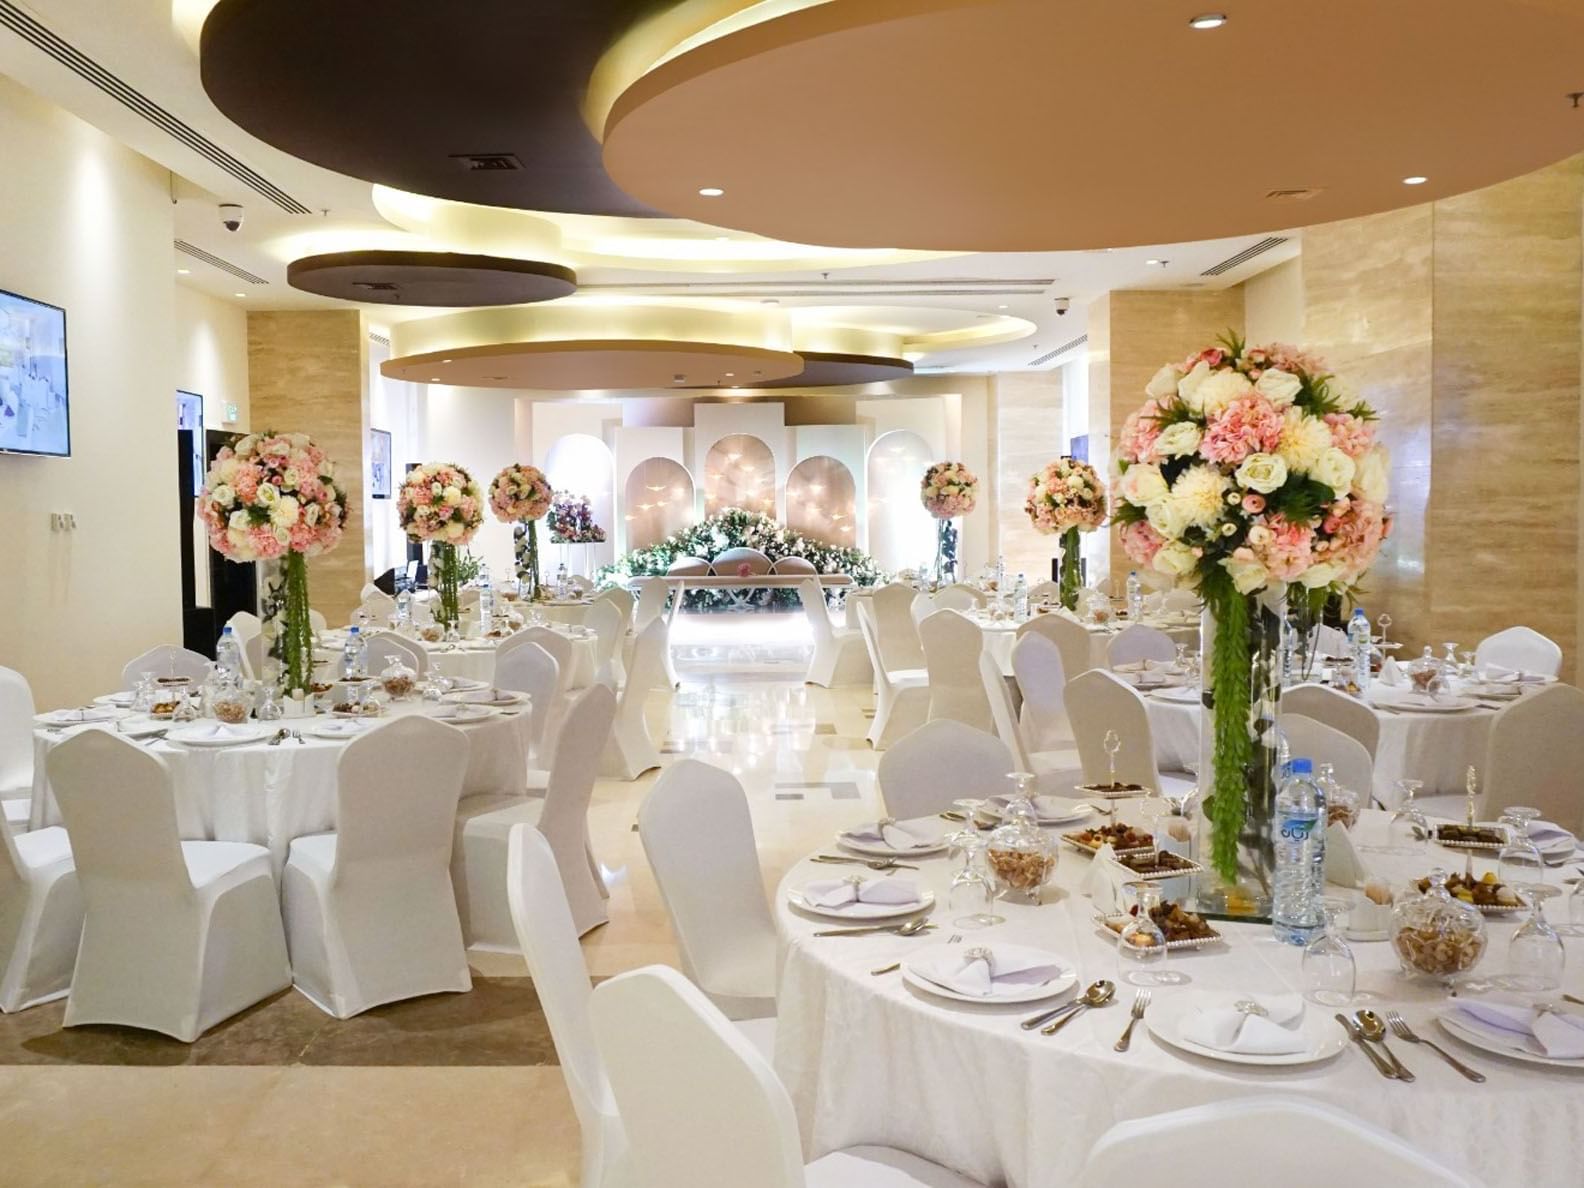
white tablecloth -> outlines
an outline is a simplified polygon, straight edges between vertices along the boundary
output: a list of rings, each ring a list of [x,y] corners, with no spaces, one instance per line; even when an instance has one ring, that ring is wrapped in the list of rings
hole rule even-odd
[[[486,682],[493,682],[498,640],[467,639],[454,643],[428,643],[409,638],[427,651],[431,664],[446,676]],[[590,635],[570,635],[566,624],[550,621],[544,625],[564,635],[572,647],[572,672],[568,679],[568,688],[581,688],[593,684],[598,666],[598,642]],[[340,649],[343,637],[333,632],[327,635],[316,664],[316,674],[321,680],[334,681],[341,670]]]
[[[871,975],[926,942],[894,937],[813,939],[810,933],[832,924],[797,913],[786,904],[786,890],[832,875],[832,867],[800,862],[781,883],[776,910],[784,944],[776,1064],[795,1101],[809,1159],[848,1145],[876,1142],[911,1149],[984,1183],[1005,1183],[1011,1188],[1064,1188],[1072,1183],[1093,1141],[1113,1123],[1214,1100],[1283,1092],[1329,1102],[1394,1131],[1451,1167],[1468,1168],[1493,1188],[1576,1188],[1584,1179],[1577,1139],[1584,1127],[1584,1073],[1520,1064],[1460,1046],[1432,1023],[1432,1011],[1445,1001],[1437,990],[1403,980],[1387,943],[1355,943],[1360,989],[1378,994],[1374,1009],[1400,1008],[1414,1029],[1443,1043],[1490,1078],[1485,1085],[1469,1084],[1427,1049],[1393,1044],[1418,1079],[1413,1086],[1384,1080],[1352,1045],[1325,1063],[1284,1068],[1236,1066],[1170,1049],[1138,1026],[1127,1054],[1113,1053],[1134,990],[1119,981],[1116,948],[1095,929],[1091,904],[1074,890],[1091,860],[1067,850],[1043,907],[1000,904],[1006,924],[964,934],[964,944],[1009,941],[1047,948],[1077,966],[1080,986],[1101,977],[1118,981],[1118,996],[1110,1008],[1090,1012],[1050,1038],[1016,1026],[1041,1007],[958,1005],[912,990],[897,973]],[[1299,950],[1273,940],[1268,926],[1217,924],[1229,940],[1227,947],[1173,955],[1169,966],[1191,976],[1191,988],[1248,991],[1302,990]],[[933,944],[956,932],[944,902],[953,861],[923,859],[922,880],[939,898]],[[1490,946],[1480,968],[1501,971],[1513,924],[1490,924]],[[1568,940],[1567,990],[1584,995],[1584,942]],[[1382,831],[1386,814],[1374,813],[1359,828]],[[1155,988],[1157,1007],[1179,989]],[[1258,1183],[1245,1169],[1228,1184]],[[1461,867],[1461,859],[1440,850],[1447,866]],[[1169,1163],[1161,1168],[1160,1184],[1171,1183]]]
[[[994,620],[978,614],[969,617],[983,630],[986,649],[1004,675],[1012,676],[1011,655],[1022,620]],[[1096,668],[1107,668],[1107,652],[1111,641],[1122,626],[1100,627],[1084,622],[1090,641],[1089,666]],[[1166,632],[1175,642],[1189,645],[1192,650],[1197,650],[1199,631],[1197,623],[1187,624],[1180,618],[1162,619],[1146,618],[1143,622]]]

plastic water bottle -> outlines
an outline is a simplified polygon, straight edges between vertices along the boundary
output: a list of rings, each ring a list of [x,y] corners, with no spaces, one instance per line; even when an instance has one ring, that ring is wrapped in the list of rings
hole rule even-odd
[[[1293,759],[1277,794],[1274,817],[1275,869],[1272,914],[1273,931],[1277,939],[1289,944],[1306,945],[1323,930],[1322,899],[1324,887],[1324,795],[1314,777],[1312,760],[1303,757]]]
[[[217,665],[221,673],[240,678],[242,671],[242,657],[241,646],[231,626],[226,624],[216,646]]]
[[[1347,633],[1353,665],[1355,682],[1361,695],[1367,690],[1371,679],[1370,661],[1372,650],[1372,641],[1370,624],[1362,607],[1356,607],[1347,629]]]
[[[1126,583],[1126,603],[1130,621],[1137,622],[1142,618],[1143,604],[1143,595],[1142,584],[1136,572],[1130,570]]]
[[[491,581],[487,564],[481,564],[477,580],[479,589],[479,618],[483,631],[488,631],[493,621],[494,599]]]
[[[398,627],[409,627],[412,623],[412,597],[409,585],[405,579],[398,579],[396,598]]]
[[[1026,620],[1029,616],[1029,588],[1025,574],[1019,572],[1016,578],[1013,594],[1013,607],[1014,617],[1018,620]]]
[[[568,573],[564,561],[558,564],[555,579],[555,594],[558,599],[564,599],[567,594]]]
[[[349,627],[347,638],[343,647],[342,674],[343,680],[366,676],[368,660],[367,641],[361,634],[357,626]]]

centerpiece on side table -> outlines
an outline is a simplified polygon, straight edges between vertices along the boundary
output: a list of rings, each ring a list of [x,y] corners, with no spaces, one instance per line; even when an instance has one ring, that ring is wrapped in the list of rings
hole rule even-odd
[[[479,486],[467,470],[453,463],[429,463],[417,466],[406,475],[398,494],[397,506],[401,527],[410,539],[431,543],[430,564],[439,598],[435,618],[449,633],[456,631],[460,622],[459,592],[460,580],[458,549],[471,541],[483,522],[484,498]]]
[[[234,562],[264,562],[263,637],[279,667],[279,686],[288,693],[309,688],[312,682],[313,646],[306,558],[329,551],[340,541],[346,520],[347,495],[335,482],[335,465],[307,434],[265,432],[243,436],[234,447],[222,447],[209,469],[197,510],[206,526],[211,547]]]
[[[1047,535],[1060,534],[1061,550],[1059,587],[1061,605],[1070,612],[1076,610],[1081,585],[1079,532],[1091,532],[1103,525],[1107,514],[1105,489],[1095,469],[1086,462],[1064,456],[1047,465],[1030,478],[1025,510],[1037,532]]]
[[[1273,855],[1270,826],[1276,779],[1276,728],[1281,686],[1277,657],[1284,602],[1291,597],[1320,603],[1333,592],[1348,593],[1374,560],[1392,525],[1387,508],[1389,456],[1374,438],[1375,411],[1344,393],[1321,360],[1287,345],[1250,348],[1230,333],[1218,345],[1161,368],[1146,387],[1147,401],[1122,427],[1117,454],[1120,473],[1113,513],[1128,557],[1198,592],[1206,607],[1202,637],[1207,687],[1204,733],[1212,770],[1206,803],[1211,866],[1229,884],[1250,875],[1267,896]]]
[[[590,501],[586,496],[563,491],[555,493],[547,521],[552,542],[563,546],[563,564],[567,546],[576,545],[586,546],[606,542],[605,530],[595,522]],[[585,547],[583,569],[587,569],[587,551]]]
[[[513,525],[517,576],[521,585],[522,596],[529,601],[538,599],[541,587],[537,531],[537,521],[545,516],[552,506],[553,489],[541,470],[530,465],[512,464],[502,469],[492,481],[489,491],[490,507],[497,519]]]
[[[958,530],[951,520],[972,512],[976,505],[979,481],[961,462],[941,462],[928,467],[921,481],[921,500],[925,508],[937,521],[936,582],[943,585],[955,579]]]

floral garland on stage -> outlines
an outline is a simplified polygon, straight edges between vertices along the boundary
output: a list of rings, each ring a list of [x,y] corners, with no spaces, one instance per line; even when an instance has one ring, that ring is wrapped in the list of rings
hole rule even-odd
[[[1284,344],[1252,349],[1230,334],[1219,344],[1159,370],[1145,389],[1149,400],[1122,425],[1117,454],[1120,476],[1113,513],[1128,557],[1200,593],[1215,624],[1210,670],[1214,700],[1213,786],[1205,807],[1212,825],[1212,865],[1227,880],[1236,878],[1240,840],[1268,847],[1268,811],[1273,789],[1274,722],[1281,681],[1271,662],[1280,621],[1269,609],[1284,597],[1300,597],[1311,606],[1355,586],[1390,532],[1387,449],[1375,441],[1376,414],[1367,404],[1344,395],[1323,361]]]
[[[1080,579],[1080,532],[1094,532],[1104,523],[1107,512],[1105,489],[1095,469],[1086,462],[1065,456],[1050,463],[1030,478],[1025,509],[1037,533],[1061,535],[1060,602],[1067,610],[1076,610]]]
[[[502,469],[492,481],[489,490],[489,505],[497,519],[513,525],[517,575],[525,598],[532,600],[538,597],[540,586],[540,573],[538,553],[537,521],[545,516],[552,506],[553,489],[541,470],[529,465],[512,464]]]
[[[482,525],[485,498],[478,484],[464,467],[451,463],[426,463],[409,470],[399,490],[397,504],[400,526],[411,540],[431,542],[431,566],[440,601],[435,619],[450,630],[460,623],[458,548],[469,543]]]
[[[937,540],[936,581],[942,583],[952,580],[956,570],[957,530],[952,519],[971,513],[976,507],[979,479],[960,462],[942,462],[930,466],[923,475],[920,486],[921,501],[926,510],[938,523]]]
[[[265,432],[243,436],[234,447],[222,447],[207,473],[197,510],[207,528],[210,546],[232,561],[273,563],[266,579],[263,633],[271,656],[280,662],[282,688],[288,691],[306,689],[312,684],[312,630],[305,558],[329,551],[341,541],[346,520],[347,494],[335,484],[335,465],[307,434]]]
[[[607,538],[604,529],[595,523],[590,502],[587,497],[564,491],[555,493],[547,521],[553,544],[591,544],[604,543]]]

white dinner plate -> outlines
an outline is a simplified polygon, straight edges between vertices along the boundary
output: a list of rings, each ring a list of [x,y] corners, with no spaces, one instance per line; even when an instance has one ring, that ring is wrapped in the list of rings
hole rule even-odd
[[[35,724],[42,726],[71,726],[111,721],[122,716],[124,711],[115,707],[102,705],[88,708],[52,710],[35,716]]]
[[[942,985],[915,971],[912,966],[919,958],[949,946],[933,945],[916,951],[902,960],[902,977],[907,984],[926,993],[955,1001],[985,1005],[1001,1005],[1037,1002],[1060,996],[1077,983],[1077,972],[1070,963],[1046,951],[1018,945],[998,944],[999,949],[1034,953],[1057,964],[1062,970],[1054,979],[1041,985],[1010,987],[989,996],[968,995]],[[961,952],[965,946],[951,945],[953,952]]]
[[[95,705],[112,706],[118,708],[130,708],[135,700],[135,693],[128,691],[121,691],[98,696],[93,699]]]
[[[1173,991],[1158,998],[1145,1013],[1144,1020],[1150,1032],[1157,1040],[1183,1051],[1228,1063],[1273,1066],[1310,1064],[1333,1058],[1351,1041],[1330,1011],[1307,1002],[1301,1028],[1307,1047],[1301,1052],[1277,1054],[1257,1054],[1228,1052],[1204,1046],[1182,1037],[1180,1029],[1190,1013],[1209,1003],[1222,1005],[1227,997],[1226,992],[1194,991]]]
[[[166,737],[166,741],[196,748],[220,748],[249,745],[263,741],[278,732],[278,726],[260,724],[231,726],[221,735],[210,735],[215,723],[204,722],[185,724],[171,728]]]
[[[489,682],[473,678],[455,677],[448,677],[449,687],[448,692],[453,693],[473,691],[489,688]]]
[[[1184,704],[1198,704],[1201,699],[1201,690],[1191,686],[1173,686],[1150,691],[1152,696],[1161,701]]]
[[[118,721],[115,726],[116,731],[126,737],[136,739],[147,737],[154,734],[166,732],[170,725],[169,721],[157,719],[144,715],[132,715]]]
[[[836,838],[838,846],[851,852],[873,857],[892,858],[922,857],[937,854],[948,848],[944,834],[931,844],[903,849],[894,849],[882,842],[859,841],[853,839],[845,832],[840,832]]]
[[[446,694],[446,702],[514,709],[522,706],[530,700],[526,694],[504,690],[493,690],[487,687],[482,689],[450,692]]]
[[[318,720],[301,728],[301,733],[313,737],[336,740],[346,740],[360,736],[375,725],[375,719],[333,718],[326,720]]]
[[[1473,698],[1454,696],[1444,696],[1434,699],[1420,693],[1383,689],[1371,694],[1372,701],[1382,708],[1403,712],[1426,713],[1454,713],[1476,708],[1477,703]]]
[[[935,900],[933,893],[927,890],[923,891],[921,899],[911,904],[882,904],[852,903],[837,909],[811,905],[799,890],[794,890],[788,892],[788,902],[798,909],[820,917],[836,920],[858,920],[863,921],[892,919],[928,911],[934,906]]]
[[[458,726],[478,723],[496,716],[497,710],[489,706],[464,703],[446,703],[435,708],[430,714],[435,720]]]
[[[1528,1063],[1579,1070],[1584,1070],[1584,1058],[1565,1059],[1546,1056],[1532,1052],[1520,1046],[1517,1040],[1489,1032],[1469,1023],[1447,1011],[1435,1016],[1441,1027],[1458,1040],[1489,1053]]]

